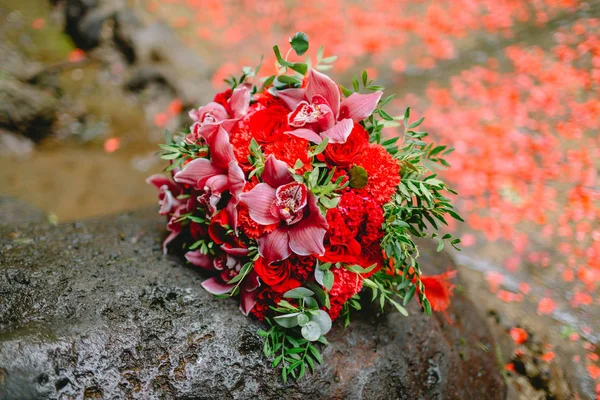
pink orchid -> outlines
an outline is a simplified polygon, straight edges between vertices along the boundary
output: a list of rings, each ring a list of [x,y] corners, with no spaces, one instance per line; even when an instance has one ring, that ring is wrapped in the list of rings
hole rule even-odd
[[[191,263],[208,271],[216,271],[220,273],[204,281],[202,284],[205,290],[214,295],[219,295],[229,293],[236,287],[237,283],[227,283],[239,274],[244,263],[247,262],[248,249],[244,248],[234,248],[225,244],[220,247],[223,252],[214,257],[203,253],[199,250],[187,252],[184,257]],[[240,310],[247,316],[254,306],[257,300],[258,288],[260,284],[257,274],[252,270],[240,285]]]
[[[209,216],[213,215],[224,191],[229,191],[232,197],[228,202],[226,209],[230,216],[235,230],[237,226],[237,212],[236,207],[243,189],[246,182],[244,172],[238,164],[233,152],[233,147],[230,142],[228,133],[219,125],[213,125],[208,129],[203,130],[202,134],[209,147],[211,159],[198,158],[190,162],[179,172],[175,174],[174,180],[179,183],[189,185],[196,189],[205,191],[198,199],[201,203],[205,205]]]
[[[182,192],[181,187],[163,175],[157,174],[151,176],[146,179],[146,183],[154,185],[159,191],[159,204],[160,206],[159,215],[167,215],[173,212],[178,207],[181,205],[181,201],[177,198]]]
[[[317,203],[317,197],[309,191],[305,184],[294,181],[286,163],[275,159],[272,154],[267,158],[261,177],[264,183],[257,184],[252,190],[240,195],[240,200],[247,205],[250,217],[256,222],[262,225],[280,224],[275,230],[262,236],[258,240],[258,246],[259,254],[269,263],[286,259],[293,253],[305,256],[314,254],[323,255],[324,251],[323,239],[328,227],[325,217],[321,213]]]
[[[340,103],[340,93],[338,87],[332,79],[316,70],[312,69],[309,74],[307,85],[305,89],[288,89],[277,92],[277,96],[283,100],[291,111],[288,117],[289,125],[296,129],[287,133],[303,138],[315,143],[320,143],[324,138],[329,138],[329,143],[345,143],[353,128],[355,122],[360,122],[371,115],[377,106],[378,102],[383,93],[379,91],[368,94],[354,93]]]
[[[167,245],[177,237],[181,233],[182,227],[181,223],[177,221],[183,214],[185,214],[190,206],[190,200],[186,201],[179,200],[177,197],[182,193],[182,188],[178,185],[162,175],[153,175],[146,179],[146,182],[155,186],[159,191],[159,203],[160,207],[159,214],[169,216],[167,228],[170,233],[163,242],[163,253],[167,253]]]
[[[221,104],[214,101],[189,112],[189,116],[194,122],[191,128],[191,132],[187,135],[186,140],[191,143],[197,142],[200,138],[205,136],[205,130],[209,130],[213,129],[215,125],[222,125],[225,130],[229,131],[237,121],[246,114],[249,106],[250,96],[250,92],[248,87],[244,85],[234,89],[231,96],[228,101],[228,110]]]

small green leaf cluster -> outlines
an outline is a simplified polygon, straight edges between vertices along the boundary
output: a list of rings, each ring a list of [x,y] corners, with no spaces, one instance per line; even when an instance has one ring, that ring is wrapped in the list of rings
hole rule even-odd
[[[289,375],[300,380],[309,368],[313,372],[316,363],[322,363],[323,359],[315,343],[328,344],[324,336],[331,328],[332,322],[328,314],[319,308],[318,302],[314,299],[315,293],[311,290],[303,287],[299,287],[286,292],[283,296],[286,300],[281,300],[273,309],[278,315],[271,319],[267,319],[270,326],[269,331],[261,330],[257,333],[265,339],[264,348],[264,353],[268,358],[272,358],[272,367],[282,366],[282,377],[285,383]]]

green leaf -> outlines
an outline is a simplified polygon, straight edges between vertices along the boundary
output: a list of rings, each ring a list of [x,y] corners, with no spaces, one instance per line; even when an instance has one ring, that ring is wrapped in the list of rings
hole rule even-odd
[[[301,332],[303,338],[309,341],[314,341],[318,340],[322,333],[320,326],[317,322],[313,321],[309,321],[306,325],[302,327]]]
[[[288,314],[277,316],[273,318],[276,323],[281,326],[285,328],[292,328],[298,325],[298,321],[297,316],[301,314],[299,313],[290,313],[292,314]]]
[[[297,321],[299,326],[303,327],[304,326],[310,321],[309,317],[305,314],[299,314],[297,317]]]
[[[318,310],[311,312],[310,320],[315,322],[319,325],[322,336],[328,333],[332,326],[332,321],[328,313],[322,310]]]
[[[314,292],[306,288],[303,287],[299,287],[288,291],[284,293],[283,297],[288,298],[300,299],[306,297],[310,297],[314,295]]]
[[[291,38],[290,39],[290,43],[296,54],[300,56],[302,55],[308,50],[309,46],[308,36],[304,33],[302,32],[298,32]]]
[[[293,169],[296,170],[294,169],[299,169],[303,167],[304,165],[304,164],[299,158],[295,163]]]
[[[317,146],[312,153],[313,155],[317,155],[323,152],[328,144],[329,139],[328,137],[321,141]]]
[[[332,271],[328,270],[327,269],[324,273],[322,284],[326,289],[328,292],[332,289],[334,282],[334,275]]]
[[[337,207],[339,203],[340,199],[339,197],[329,198],[325,196],[321,196],[319,199],[320,203],[325,207],[329,209],[331,209]]]
[[[373,270],[377,265],[376,263],[366,268],[364,268],[361,266],[356,264],[354,265],[347,265],[346,268],[348,270],[351,272],[358,273],[367,273]]]
[[[358,189],[362,189],[367,185],[368,181],[368,176],[366,171],[363,167],[355,165],[350,169],[349,173],[350,179],[349,183],[350,187]]]
[[[316,300],[312,297],[305,297],[302,299],[304,307],[308,309],[316,309],[318,308],[318,304]]]

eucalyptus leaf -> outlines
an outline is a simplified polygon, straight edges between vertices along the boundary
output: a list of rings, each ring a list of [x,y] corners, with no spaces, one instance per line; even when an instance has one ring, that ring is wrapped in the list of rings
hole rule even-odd
[[[306,288],[302,287],[299,287],[288,291],[284,293],[283,297],[287,298],[291,298],[298,299],[306,297],[310,297],[314,295],[314,292]]]
[[[301,313],[290,313],[292,314],[288,314],[277,316],[273,318],[276,323],[281,326],[285,328],[292,328],[298,326],[298,321],[297,316]]]
[[[321,310],[317,310],[312,312],[311,311],[310,320],[315,322],[319,325],[322,336],[328,333],[332,326],[332,321],[329,315],[325,311]]]
[[[322,333],[320,326],[317,322],[313,321],[309,321],[306,325],[302,327],[301,332],[303,338],[309,341],[317,341],[321,335]]]
[[[297,317],[297,321],[298,325],[302,327],[304,326],[310,321],[309,317],[305,314],[299,314]]]

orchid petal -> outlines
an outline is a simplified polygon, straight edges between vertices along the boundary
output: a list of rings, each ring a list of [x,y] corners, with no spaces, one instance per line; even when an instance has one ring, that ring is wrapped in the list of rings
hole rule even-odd
[[[312,102],[313,96],[318,95],[322,96],[326,101],[331,109],[336,119],[338,115],[340,106],[340,96],[338,87],[333,80],[326,75],[319,72],[312,68],[309,74],[308,83],[306,89],[306,97]]]
[[[248,316],[250,312],[254,307],[257,302],[257,298],[258,294],[254,291],[248,291],[242,290],[240,296],[240,309],[245,316]]]
[[[171,232],[163,242],[163,247],[162,245],[163,250],[163,254],[167,255],[167,248],[168,244],[172,241],[180,234],[181,230],[181,227],[180,229],[171,231]]]
[[[223,244],[220,248],[228,254],[236,257],[240,257],[247,256],[249,253],[249,249],[245,248],[242,248],[232,247],[228,244]]]
[[[288,108],[290,110],[294,110],[298,105],[301,101],[305,99],[305,89],[297,88],[288,89],[282,90],[276,92],[276,96],[282,100]]]
[[[276,159],[273,155],[268,155],[270,156],[266,159],[263,172],[261,176],[262,180],[269,185],[274,188],[284,185],[288,183],[293,182],[293,178],[288,168],[287,163]]]
[[[221,169],[216,167],[210,160],[203,158],[199,158],[194,160],[193,160],[185,166],[183,170],[175,174],[174,180],[179,183],[190,185],[198,189],[203,189],[206,182],[209,178],[222,173]]]
[[[222,280],[217,277],[212,277],[202,282],[202,286],[205,290],[214,295],[219,295],[229,293],[233,289],[235,285],[223,283]]]
[[[237,197],[242,192],[246,182],[245,176],[242,168],[238,165],[237,161],[231,161],[228,166],[228,178],[229,190],[233,197]]]
[[[377,104],[384,92],[378,91],[368,94],[353,93],[347,98],[343,100],[340,107],[339,119],[349,118],[357,123],[369,117],[373,112],[377,106]]]
[[[225,209],[225,211],[228,215],[230,220],[231,226],[237,236],[238,217],[238,213],[237,206],[239,203],[239,197],[232,197],[228,203]]]
[[[229,183],[227,175],[220,174],[211,177],[207,180],[205,184],[205,188],[208,188],[212,194],[219,194],[223,192],[229,188]]]
[[[261,286],[259,277],[256,271],[252,270],[248,275],[246,279],[245,278],[245,283],[244,290],[248,292],[250,292],[254,291],[260,287]]]
[[[289,233],[289,246],[294,253],[302,256],[317,255],[324,255],[325,250],[323,242],[326,230],[315,225],[311,225],[308,220],[304,220],[296,225]]]
[[[214,268],[212,259],[208,254],[204,254],[199,250],[194,251],[190,251],[185,254],[185,258],[192,264],[199,267],[209,270],[213,270]]]
[[[233,90],[229,103],[231,109],[234,117],[239,118],[245,115],[249,106],[250,96],[250,92],[246,86],[240,86]]]
[[[209,146],[211,159],[216,166],[227,170],[229,162],[236,160],[234,155],[233,148],[229,140],[229,134],[219,125],[217,132],[208,139],[207,140]]]
[[[326,219],[321,213],[317,201],[317,197],[310,193],[308,200],[308,206],[310,210],[310,215],[306,218],[291,228],[289,232],[289,245],[292,251],[296,254],[306,256],[314,254],[323,255],[325,251],[323,243],[324,236],[327,230],[328,226]]]
[[[321,136],[320,136],[312,130],[304,128],[300,128],[292,131],[288,131],[284,133],[288,134],[302,138],[314,143],[320,143],[322,140]]]
[[[258,240],[258,249],[259,253],[265,260],[268,264],[288,258],[292,254],[289,244],[288,228],[279,227],[273,231],[262,236]]]
[[[250,191],[240,194],[240,200],[246,204],[248,208],[250,216],[254,221],[262,225],[270,225],[279,222],[280,219],[271,213],[271,207],[275,199],[275,195],[276,191],[272,187],[265,183],[260,183],[250,190]]]
[[[151,176],[146,179],[146,183],[151,184],[157,188],[157,189],[161,189],[162,186],[167,185],[168,189],[172,192],[178,192],[179,187],[175,184],[168,178],[164,175],[160,174],[156,174]]]
[[[336,144],[340,144],[345,143],[348,137],[352,131],[354,124],[352,120],[348,118],[349,119],[344,119],[338,122],[331,128],[321,133],[321,138],[329,138],[329,143]]]

